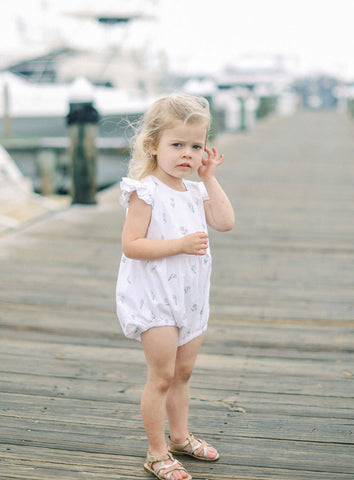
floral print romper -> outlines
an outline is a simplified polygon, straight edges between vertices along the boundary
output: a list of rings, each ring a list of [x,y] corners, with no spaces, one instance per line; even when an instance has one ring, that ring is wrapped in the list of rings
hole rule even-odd
[[[209,247],[205,256],[182,254],[156,260],[140,260],[130,259],[122,255],[118,276],[116,292],[117,313],[124,335],[140,341],[140,334],[152,327],[163,326],[176,326],[179,330],[179,347],[200,335],[206,330],[209,316],[209,298],[211,267],[211,257]],[[157,239],[169,239],[178,238],[197,231],[207,231],[203,201],[209,199],[203,183],[184,180],[186,191],[182,192],[172,189],[155,177],[151,175],[140,181],[124,177],[120,185],[122,192],[120,203],[128,209],[131,193],[136,191],[139,198],[152,206],[152,214],[146,238]]]

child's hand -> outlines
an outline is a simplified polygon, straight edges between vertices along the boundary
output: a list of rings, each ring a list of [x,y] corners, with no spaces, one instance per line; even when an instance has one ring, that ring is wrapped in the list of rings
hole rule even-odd
[[[182,243],[182,249],[183,253],[187,254],[198,255],[204,255],[207,253],[208,243],[208,235],[204,232],[196,232],[185,236],[181,239]]]
[[[205,180],[214,176],[215,176],[216,167],[222,163],[224,156],[223,154],[218,157],[218,151],[213,147],[211,151],[206,148],[203,150],[208,154],[208,158],[203,157],[202,161],[202,165],[199,167],[198,172],[199,177],[203,180]]]

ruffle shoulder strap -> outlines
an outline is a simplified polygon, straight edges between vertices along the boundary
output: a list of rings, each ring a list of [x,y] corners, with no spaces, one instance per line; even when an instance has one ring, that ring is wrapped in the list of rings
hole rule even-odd
[[[152,205],[153,203],[154,184],[144,182],[126,177],[123,177],[120,183],[121,192],[120,201],[121,205],[128,208],[130,200],[131,195],[135,190],[139,198],[143,200],[146,204]]]

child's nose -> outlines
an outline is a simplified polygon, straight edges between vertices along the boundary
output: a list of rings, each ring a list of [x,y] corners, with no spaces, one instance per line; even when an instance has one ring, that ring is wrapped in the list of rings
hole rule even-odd
[[[191,157],[192,155],[192,150],[191,148],[186,146],[183,150],[182,155],[184,157]]]

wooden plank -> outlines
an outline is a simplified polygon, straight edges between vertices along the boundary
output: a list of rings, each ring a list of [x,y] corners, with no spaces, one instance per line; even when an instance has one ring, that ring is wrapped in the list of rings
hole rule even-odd
[[[286,384],[286,377],[280,377],[274,378],[254,375],[249,378],[242,374],[233,381],[231,376],[223,382],[219,381],[209,388],[208,379],[194,375],[191,394],[194,400],[202,402],[221,402],[227,412],[240,406],[247,410],[247,404],[239,404],[239,397],[241,393],[250,395],[254,394],[259,396],[263,394],[274,395],[290,395],[297,396],[300,410],[309,397],[317,397],[318,406],[324,409],[336,399],[340,401],[344,399],[348,401],[353,398],[352,391],[352,385],[339,380],[331,382],[326,381],[316,382],[313,386],[313,380],[307,381],[304,386],[290,378]],[[127,376],[108,374],[99,380],[62,377],[28,375],[13,373],[2,374],[0,388],[2,392],[18,394],[41,395],[51,397],[65,397],[70,398],[121,402],[125,403],[134,402],[138,403],[141,395],[143,384],[140,375],[133,376],[131,371]],[[330,419],[331,413],[329,408],[327,412]],[[285,383],[284,387],[280,388],[281,382]]]
[[[210,327],[201,352],[211,355],[223,351],[224,355],[257,358],[260,362],[262,358],[284,359],[287,363],[292,359],[297,361],[336,362],[336,371],[345,371],[348,376],[352,375],[354,356],[351,352],[351,335],[344,336],[341,330],[329,329],[327,334],[327,343],[324,336],[317,338],[311,336],[311,330],[305,338],[305,330],[296,338],[296,330],[285,332],[281,336],[274,333],[274,342],[271,337],[272,330],[262,326],[257,326],[257,334],[252,335],[252,328],[233,325],[237,330],[235,338],[227,334],[227,327]],[[72,325],[61,324],[60,319],[61,312],[57,312],[58,318],[53,315],[49,321],[47,312],[42,312],[43,319],[37,318],[37,326],[34,327],[24,319],[18,324],[10,325],[11,319],[7,319],[5,324],[0,322],[2,332],[8,338],[7,342],[16,341],[25,334],[27,341],[37,343],[48,341],[57,344],[81,344],[103,346],[114,348],[120,347],[140,350],[140,344],[136,343],[136,345],[123,337],[115,319],[112,320],[112,312],[106,311],[105,322],[97,322],[93,311],[87,312],[83,309],[72,316]],[[332,346],[328,334],[332,334],[333,342]],[[39,310],[37,317],[41,317]],[[87,315],[87,319],[81,318]],[[342,338],[344,343],[340,344]],[[101,318],[104,318],[103,311]]]
[[[220,413],[216,422],[214,411],[210,416],[205,411],[202,418],[198,413],[198,409],[191,410],[191,423],[198,434],[204,436],[221,434],[225,436],[234,435],[238,437],[301,441],[349,445],[354,443],[350,433],[354,423],[347,419],[331,419],[318,417],[314,420],[308,417],[279,415],[266,415],[249,413],[242,415],[225,408]],[[64,441],[76,438],[81,442],[92,437],[97,437],[95,442],[106,437],[104,443],[108,445],[110,438],[114,438],[117,431],[133,432],[141,430],[141,420],[138,406],[135,411],[115,413],[109,421],[90,422],[87,426],[85,419],[82,423],[78,418],[71,416],[62,420],[48,418],[47,411],[43,411],[39,418],[24,416],[2,416],[2,439],[7,440],[13,437],[28,438],[31,443],[44,440],[48,443],[59,442],[60,437],[64,437]],[[204,425],[207,419],[208,424]]]
[[[191,401],[191,411],[194,416],[219,416],[242,415],[246,413],[253,413],[259,415],[281,415],[319,418],[338,418],[352,420],[354,407],[352,399],[335,397],[327,397],[324,402],[319,403],[318,396],[305,396],[256,392],[234,392],[234,396],[226,396],[222,398],[198,397],[199,391],[193,387]],[[115,401],[110,401],[105,398],[90,400],[86,398],[80,399],[60,397],[9,393],[1,392],[0,397],[0,415],[36,418],[49,418],[53,420],[63,418],[90,418],[90,423],[105,421],[118,414],[139,416],[138,408],[140,397],[136,396],[135,402],[119,403]]]
[[[3,419],[2,426],[2,442],[43,447],[47,446],[56,449],[68,449],[92,452],[113,453],[119,450],[122,454],[127,455],[130,449],[135,446],[142,450],[145,441],[145,437],[142,431],[141,422],[133,415],[128,417],[124,416],[124,427],[121,423],[123,418],[118,415],[113,418],[112,425],[82,422],[74,419],[58,421],[16,418]],[[330,455],[334,448],[337,455],[343,456],[343,460],[348,456],[347,460],[343,462],[341,469],[337,466],[338,471],[345,473],[348,463],[352,456],[346,445],[339,441],[339,437],[331,438],[330,443],[320,440],[326,437],[326,430],[332,428],[319,423],[304,428],[300,422],[298,431],[305,431],[301,438],[294,432],[294,428],[285,429],[289,419],[285,418],[275,424],[275,428],[268,428],[274,419],[270,417],[262,426],[261,419],[252,418],[243,422],[239,420],[246,416],[239,416],[237,422],[233,424],[229,428],[224,425],[221,431],[213,424],[212,429],[196,417],[193,421],[194,426],[200,434],[211,440],[222,449],[224,456],[234,454],[233,441],[239,444],[238,451],[240,456],[244,445],[243,455],[248,454],[251,459],[254,454],[249,451],[253,449],[260,451],[267,448],[267,442],[274,443],[274,451],[268,455],[277,457],[279,447],[276,442],[280,439],[288,444],[292,444],[292,451],[300,450],[305,458],[302,450]],[[251,448],[252,442],[256,442],[259,446]],[[289,458],[285,458],[282,462],[290,462]],[[322,465],[327,462],[320,460]]]
[[[48,479],[48,474],[54,467],[54,474],[60,478],[73,478],[72,475],[85,475],[101,479],[111,477],[107,475],[114,475],[117,479],[126,478],[131,479],[148,478],[142,468],[143,454],[136,452],[134,456],[125,456],[117,454],[90,452],[78,452],[67,450],[58,451],[43,447],[12,446],[8,447],[0,445],[1,456],[6,460],[6,470],[12,475],[6,478],[25,478],[29,478]],[[205,465],[189,460],[184,461],[193,474],[193,478],[199,479],[206,478],[217,479],[252,480],[256,479],[287,478],[294,480],[301,480],[309,478],[316,480],[328,479],[328,473],[314,470],[315,466],[304,472],[298,469],[263,468],[262,477],[258,476],[259,467],[252,465],[248,465],[241,459],[237,460],[231,472],[228,464],[220,459],[217,466]],[[341,480],[350,479],[351,474],[337,473],[332,477]],[[0,471],[0,478],[3,478]]]
[[[0,354],[0,371],[4,373],[22,373],[32,375],[86,378],[81,372],[83,364],[89,378],[98,379],[105,375],[116,377],[118,370],[129,372],[134,370],[138,370],[138,375],[143,380],[145,371],[144,359],[141,350],[119,348],[119,354],[109,347],[105,348],[105,355],[101,357],[96,355],[103,346],[92,346],[73,345],[70,350],[66,345],[52,343],[50,352],[44,351],[40,348],[42,344],[38,345],[35,352],[31,355],[31,345],[37,344],[19,344],[23,351],[22,356],[28,360],[20,365],[18,361],[20,356],[14,353],[13,346],[19,343],[10,340],[4,348],[6,354]],[[278,358],[249,358],[235,355],[225,356],[215,354],[211,355],[201,353],[198,359],[194,377],[198,379],[207,373],[223,373],[225,384],[229,384],[227,380],[230,376],[230,382],[235,381],[233,377],[236,373],[245,376],[268,376],[289,377],[292,382],[294,377],[302,377],[305,381],[334,381],[345,379],[346,383],[353,385],[354,369],[354,362],[339,365],[324,361],[316,362],[312,359],[303,360],[282,358],[281,366]],[[29,354],[25,355],[28,348]]]
[[[346,447],[339,445],[308,442],[297,442],[285,440],[281,444],[277,440],[234,436],[223,434],[222,436],[214,435],[212,438],[213,442],[222,453],[222,457],[213,469],[232,474],[236,465],[264,467],[267,463],[267,468],[274,468],[348,474],[353,473],[350,469],[352,462],[350,453]],[[120,458],[126,457],[125,463],[129,459],[131,465],[137,462],[129,457],[134,450],[134,457],[139,457],[141,463],[145,453],[145,439],[141,431],[133,429],[128,431],[117,429],[101,429],[93,428],[91,434],[82,435],[75,431],[76,426],[68,425],[74,432],[69,434],[57,429],[51,432],[41,430],[37,432],[28,428],[24,433],[20,431],[16,436],[16,429],[9,438],[10,442],[4,445],[16,445],[27,448],[27,452],[32,448],[32,459],[35,449],[51,449],[50,456],[60,458],[63,451],[67,451],[111,455],[119,455],[119,464],[121,464]],[[191,465],[201,472],[206,471],[201,463],[185,458],[183,463]],[[211,441],[211,437],[207,436],[206,440]],[[316,462],[312,461],[315,454]],[[235,445],[237,452],[235,460]],[[5,440],[7,431],[5,427]],[[290,450],[292,455],[288,456]]]
[[[219,373],[213,382],[215,388],[219,388],[240,391],[244,390],[259,389],[263,391],[279,391],[276,385],[282,378],[282,392],[312,395],[320,394],[324,397],[331,395],[353,397],[353,362],[345,364],[331,364],[330,362],[298,361],[294,359],[283,359],[280,368],[278,359],[266,358],[252,360],[248,358],[233,356],[208,355],[201,353],[197,363],[197,367],[193,379],[193,384],[201,389],[208,380],[208,376],[213,372]],[[62,379],[65,378],[94,381],[125,381],[129,375],[143,383],[145,371],[143,354],[141,350],[132,350],[121,348],[117,350],[106,346],[102,354],[102,346],[51,344],[50,349],[43,349],[43,344],[37,344],[34,351],[31,343],[8,341],[3,350],[6,355],[0,355],[2,376],[1,381],[3,385],[6,381],[11,383],[11,379],[17,374],[31,376],[31,375]],[[19,356],[11,353],[19,349],[27,360],[25,364],[18,363]],[[296,378],[302,378],[301,386],[296,383]],[[28,382],[35,384],[35,379],[28,378]],[[261,383],[267,377],[266,387]],[[221,382],[219,379],[222,372]]]

